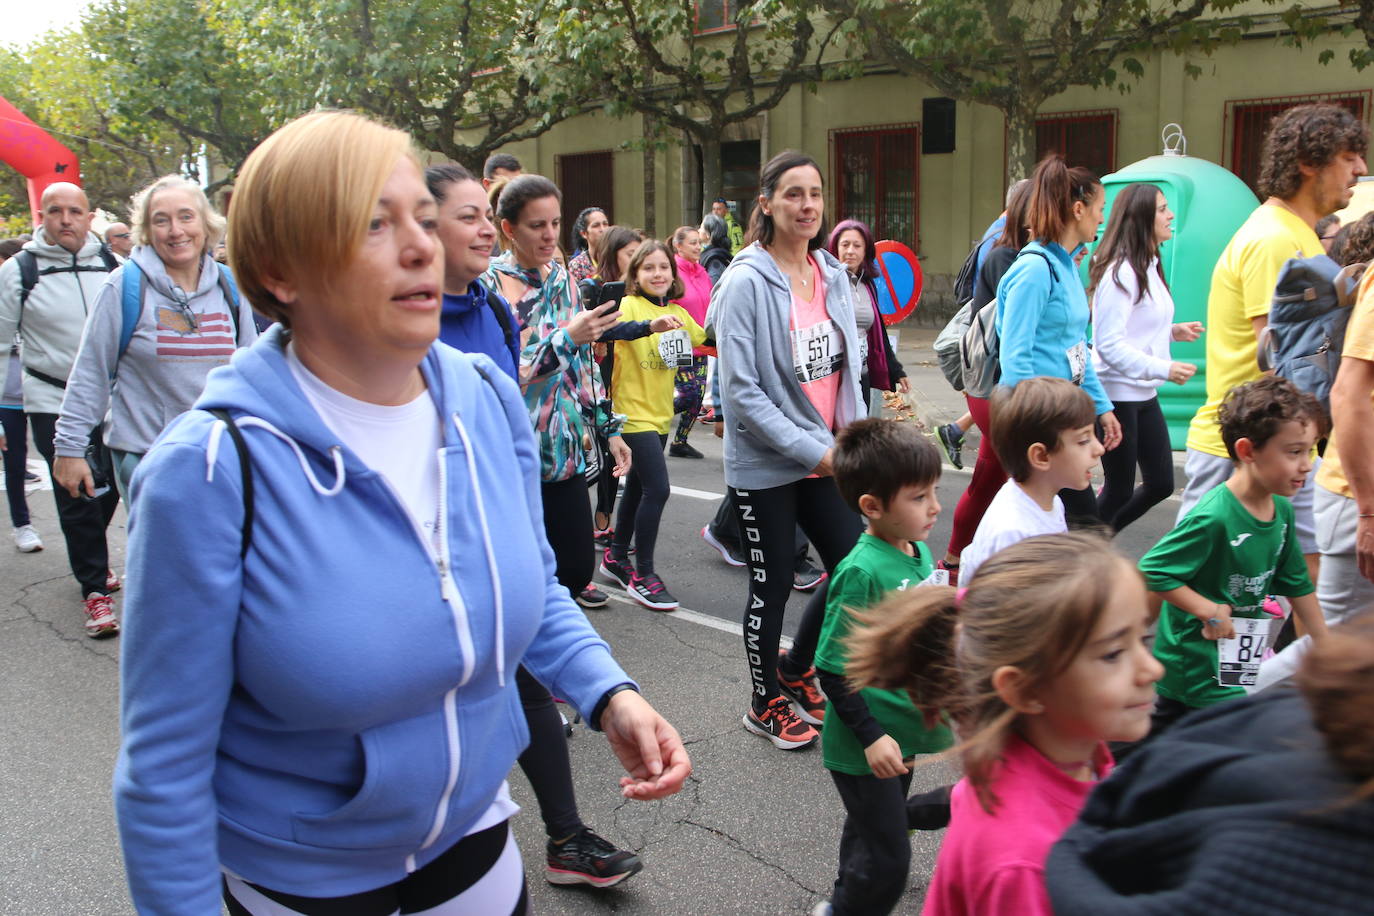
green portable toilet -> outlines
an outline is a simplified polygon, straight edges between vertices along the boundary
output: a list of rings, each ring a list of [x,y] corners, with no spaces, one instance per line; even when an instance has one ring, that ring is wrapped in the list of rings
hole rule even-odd
[[[1207,302],[1213,269],[1229,240],[1260,202],[1242,179],[1215,163],[1186,155],[1186,141],[1179,126],[1171,123],[1163,129],[1164,154],[1135,162],[1103,178],[1108,216],[1116,194],[1132,183],[1150,183],[1160,188],[1175,216],[1173,237],[1161,247],[1161,265],[1175,303],[1177,321],[1207,321]],[[1182,450],[1192,417],[1205,400],[1205,335],[1195,342],[1171,344],[1174,359],[1196,364],[1199,372],[1182,387],[1168,382],[1159,389],[1159,401],[1169,429],[1172,449]]]

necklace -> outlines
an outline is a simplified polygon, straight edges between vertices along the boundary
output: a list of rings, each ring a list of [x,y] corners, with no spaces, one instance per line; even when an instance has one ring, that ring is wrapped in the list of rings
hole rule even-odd
[[[804,260],[799,274],[798,269],[790,265],[784,264],[780,258],[774,256],[775,261],[786,275],[791,279],[797,282],[804,288],[808,287],[811,275],[809,258]]]

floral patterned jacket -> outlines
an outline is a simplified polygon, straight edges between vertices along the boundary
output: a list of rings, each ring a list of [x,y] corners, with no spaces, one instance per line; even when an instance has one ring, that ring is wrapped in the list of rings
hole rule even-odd
[[[576,345],[564,329],[581,308],[576,288],[565,269],[556,262],[549,263],[547,277],[520,267],[510,251],[493,260],[482,280],[489,288],[505,294],[518,284],[524,291],[510,299],[520,325],[522,345],[519,370],[520,383],[539,446],[542,480],[548,483],[566,480],[585,471],[585,450],[595,447],[591,436],[595,431],[606,437],[619,435],[625,418],[613,411],[592,354],[592,345]],[[517,281],[502,286],[502,276]]]

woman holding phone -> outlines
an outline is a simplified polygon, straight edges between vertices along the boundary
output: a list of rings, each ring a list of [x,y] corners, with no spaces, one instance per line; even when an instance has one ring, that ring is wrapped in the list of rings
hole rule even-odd
[[[613,412],[593,358],[591,344],[618,321],[618,303],[611,302],[592,310],[584,310],[570,276],[555,258],[561,224],[561,193],[554,183],[539,175],[520,175],[503,187],[495,207],[506,249],[482,276],[485,284],[512,303],[521,329],[520,383],[535,432],[540,460],[545,529],[557,561],[557,579],[575,595],[592,579],[594,568],[591,507],[586,493],[586,451],[595,448],[594,432],[605,434],[618,477],[629,471],[632,456],[619,433],[625,418]]]

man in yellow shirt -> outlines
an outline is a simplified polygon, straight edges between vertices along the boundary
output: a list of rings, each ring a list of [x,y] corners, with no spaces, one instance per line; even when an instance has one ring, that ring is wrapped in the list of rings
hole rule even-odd
[[[1374,269],[1366,269],[1344,338],[1341,364],[1331,395],[1332,428],[1323,463],[1316,477],[1317,488],[1314,499],[1317,538],[1322,557],[1317,596],[1329,623],[1337,623],[1374,603]],[[1368,217],[1353,226],[1351,236],[1363,250],[1354,260],[1367,260],[1374,251],[1374,223]]]
[[[1207,401],[1193,418],[1186,443],[1185,485],[1179,517],[1185,516],[1203,495],[1230,477],[1233,466],[1220,435],[1216,411],[1230,389],[1261,375],[1256,358],[1258,337],[1264,329],[1279,271],[1288,258],[1318,256],[1326,253],[1313,228],[1319,219],[1348,205],[1356,179],[1366,173],[1367,127],[1343,107],[1315,104],[1295,107],[1276,118],[1264,142],[1259,186],[1266,199],[1234,234],[1214,269],[1208,303],[1206,366]],[[1312,570],[1316,565],[1317,553],[1312,506],[1314,479],[1310,478],[1293,500],[1300,544]]]

